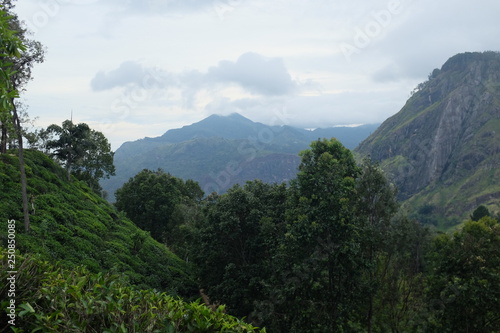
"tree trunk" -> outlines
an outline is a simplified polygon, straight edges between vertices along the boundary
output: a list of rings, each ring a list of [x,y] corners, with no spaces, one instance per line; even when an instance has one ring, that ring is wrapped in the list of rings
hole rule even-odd
[[[7,150],[7,128],[6,124],[2,123],[1,124],[1,131],[0,150],[0,154],[5,154]]]
[[[20,168],[21,180],[21,184],[23,207],[24,223],[25,231],[29,232],[30,228],[30,224],[28,204],[27,185],[27,181],[25,167],[23,145],[23,140],[21,127],[19,118],[16,107],[12,99],[13,111],[13,120],[15,131],[17,135],[19,160]]]

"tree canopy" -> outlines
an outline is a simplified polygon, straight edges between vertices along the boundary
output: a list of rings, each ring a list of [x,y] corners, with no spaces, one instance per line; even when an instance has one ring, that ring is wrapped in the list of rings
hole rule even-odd
[[[145,169],[132,178],[119,189],[116,192],[116,207],[121,210],[142,229],[150,232],[152,237],[160,241],[166,242],[170,244],[173,239],[181,237],[180,232],[177,227],[188,218],[190,207],[202,198],[203,192],[197,183],[190,180],[184,181],[160,170],[154,171]]]
[[[51,154],[55,158],[64,165],[67,171],[68,181],[72,173],[77,179],[86,181],[91,188],[96,191],[100,191],[99,179],[114,175],[115,169],[113,162],[114,153],[111,151],[111,147],[106,138],[102,133],[91,129],[87,124],[81,123],[76,125],[70,120],[65,120],[61,126],[52,124],[41,134],[46,138],[45,147]]]

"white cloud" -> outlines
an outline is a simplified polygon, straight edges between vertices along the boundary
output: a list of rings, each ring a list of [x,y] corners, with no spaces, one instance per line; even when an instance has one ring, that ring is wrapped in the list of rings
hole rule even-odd
[[[177,73],[170,73],[164,70],[156,68],[149,68],[135,61],[126,61],[120,64],[118,68],[107,71],[99,71],[90,82],[92,90],[98,92],[120,87],[130,89],[133,85],[136,89],[169,88],[181,89],[186,103],[191,104],[197,93],[204,89],[214,90],[216,85],[220,86],[217,90],[221,91],[225,87],[236,84],[243,89],[253,94],[268,95],[283,95],[290,94],[296,91],[298,85],[293,81],[281,58],[268,58],[251,52],[241,55],[236,61],[224,60],[219,62],[217,66],[211,66],[206,73],[195,70],[184,71]]]
[[[225,60],[220,62],[217,66],[209,69],[207,77],[218,82],[233,82],[254,93],[265,95],[283,95],[292,93],[297,88],[283,62],[280,58],[266,58],[258,54],[249,52],[242,55],[234,62]]]
[[[91,86],[94,91],[101,91],[111,89],[117,87],[121,87],[133,84],[140,86],[146,74],[145,68],[139,64],[135,62],[131,61],[126,61],[120,65],[117,69],[106,72],[102,71],[98,72],[91,82]]]
[[[270,123],[276,110],[286,109],[291,116],[286,120],[298,126],[311,127],[326,126],[344,123],[381,122],[401,109],[412,88],[425,79],[430,72],[456,53],[468,51],[499,50],[498,41],[500,2],[496,0],[473,2],[450,0],[355,0],[351,1],[303,0],[105,0],[24,0],[17,3],[18,12],[36,29],[35,38],[48,47],[45,63],[34,67],[34,78],[25,94],[30,115],[40,117],[40,123],[61,123],[73,109],[81,121],[114,122],[120,125],[107,133],[115,149],[125,139],[127,126],[131,127],[131,136],[151,136],[150,128],[159,132],[200,120],[211,113],[239,112],[253,120]],[[355,45],[356,34],[371,27],[370,41],[365,45]],[[389,9],[390,4],[399,3],[401,8],[386,21],[375,14]],[[349,43],[359,48],[348,61],[340,48],[341,43]]]

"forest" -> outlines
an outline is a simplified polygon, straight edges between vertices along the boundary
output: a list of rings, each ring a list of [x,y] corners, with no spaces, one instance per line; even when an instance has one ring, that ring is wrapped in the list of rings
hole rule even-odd
[[[324,139],[313,142],[310,149],[302,152],[298,176],[289,184],[266,184],[257,180],[232,187],[225,195],[209,194],[204,198],[195,184],[177,179],[162,171],[143,170],[116,192],[116,206],[156,239],[164,243],[182,258],[195,264],[196,276],[200,286],[215,304],[225,304],[228,312],[274,332],[493,332],[499,330],[500,264],[499,260],[500,224],[483,205],[475,210],[469,221],[455,231],[448,233],[435,233],[415,220],[411,220],[401,211],[395,198],[396,190],[386,178],[378,165],[367,159],[357,165],[350,151],[335,140]]]

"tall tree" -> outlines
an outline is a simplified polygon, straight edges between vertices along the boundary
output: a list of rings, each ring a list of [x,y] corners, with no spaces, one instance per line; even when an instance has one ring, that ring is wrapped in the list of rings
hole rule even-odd
[[[30,227],[27,192],[27,185],[22,142],[22,135],[19,117],[16,111],[15,98],[19,97],[19,94],[15,79],[15,66],[11,59],[17,59],[21,57],[21,53],[25,48],[15,31],[10,29],[11,16],[1,9],[0,14],[0,24],[1,48],[0,67],[2,75],[1,90],[1,111],[0,120],[2,123],[2,128],[9,129],[9,119],[12,120],[12,132],[16,133],[19,145],[19,156],[21,180],[23,207],[24,223],[25,231],[28,232]],[[2,130],[2,140],[6,140],[6,130]],[[5,153],[4,145],[0,143],[0,152]]]
[[[205,218],[199,222],[197,242],[193,249],[193,256],[200,270],[200,283],[212,300],[227,304],[229,312],[239,316],[245,316],[261,324],[265,314],[261,311],[255,312],[255,304],[265,302],[268,298],[266,285],[275,268],[273,257],[283,232],[285,211],[287,198],[287,190],[285,184],[266,184],[260,181],[247,182],[243,187],[236,185],[229,189],[227,193],[219,196],[213,196],[207,199],[205,210]]]
[[[366,308],[366,323],[367,331],[371,333],[373,328],[374,308],[374,301],[380,283],[386,271],[379,269],[379,261],[383,258],[387,258],[383,254],[387,253],[389,247],[391,219],[396,212],[398,207],[395,188],[389,183],[380,167],[369,158],[365,158],[361,166],[361,173],[356,182],[356,189],[358,197],[357,207],[357,213],[363,226],[363,230],[364,234],[362,246],[367,263],[367,267],[365,271],[366,281],[366,298],[365,302]]]
[[[353,322],[357,321],[357,315],[361,298],[361,268],[364,266],[360,243],[361,229],[356,213],[356,179],[359,175],[359,170],[350,151],[334,139],[328,140],[324,139],[313,142],[310,149],[301,153],[302,159],[296,181],[292,186],[295,196],[294,210],[290,212],[290,219],[283,249],[284,267],[287,277],[283,282],[285,292],[284,299],[290,309],[288,329],[295,332],[316,331],[337,331],[348,330]]]
[[[65,120],[61,126],[53,124],[48,127],[44,132],[44,136],[53,137],[45,143],[45,148],[49,150],[52,156],[57,158],[66,167],[68,180],[70,180],[72,173],[77,179],[86,181],[89,186],[97,192],[100,190],[99,179],[113,175],[115,171],[113,163],[113,158],[114,154],[108,141],[102,133],[91,129],[87,124],[81,123],[76,125],[70,120]]]
[[[15,6],[13,0],[0,0],[0,7],[8,14],[8,27],[13,31],[15,36],[21,41],[23,47],[20,51],[18,56],[6,55],[12,65],[13,71],[10,80],[13,88],[20,92],[24,91],[28,82],[32,79],[32,70],[35,64],[43,62],[45,51],[43,45],[38,41],[29,38],[31,32],[25,28],[13,10]],[[19,132],[22,132],[21,125],[21,117],[18,111],[20,107],[20,102],[16,101],[13,105],[11,112],[10,118],[15,118],[19,120],[13,123],[19,122],[19,125],[15,124],[13,128],[9,127],[10,122],[5,119],[1,119],[0,130],[1,128],[0,153],[6,153],[8,141],[18,140]]]
[[[1,132],[0,141],[0,153],[5,153],[9,136],[15,137],[18,143],[18,151],[20,166],[21,184],[25,232],[28,232],[30,228],[30,223],[28,207],[27,183],[24,158],[23,141],[23,134],[19,112],[17,111],[18,105],[15,99],[19,96],[17,92],[24,90],[26,84],[32,77],[32,68],[35,63],[43,62],[44,56],[44,51],[41,43],[28,38],[29,33],[27,29],[23,28],[16,14],[12,12],[14,5],[12,0],[2,0],[0,3],[2,19],[1,25],[2,43],[2,69],[9,81],[9,89],[16,93],[9,95],[3,95],[4,98],[9,98],[11,102],[3,105],[5,110],[6,105],[9,112],[4,112],[0,117],[0,128]]]

